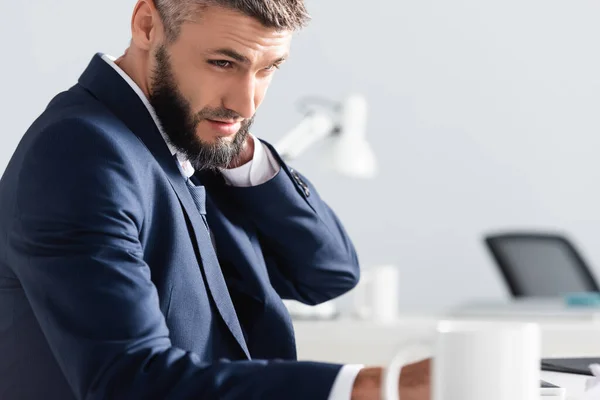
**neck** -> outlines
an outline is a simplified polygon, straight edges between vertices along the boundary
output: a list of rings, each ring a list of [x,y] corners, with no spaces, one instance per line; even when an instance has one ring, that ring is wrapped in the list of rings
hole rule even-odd
[[[149,98],[149,90],[147,68],[147,56],[135,55],[133,50],[129,47],[122,56],[115,60],[115,64],[119,66],[139,87],[147,98]]]

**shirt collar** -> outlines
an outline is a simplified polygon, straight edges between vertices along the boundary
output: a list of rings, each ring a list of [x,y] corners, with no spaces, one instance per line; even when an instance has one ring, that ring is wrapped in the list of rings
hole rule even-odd
[[[187,177],[189,177],[194,174],[194,169],[184,155],[178,152],[176,148],[172,146],[168,138],[163,129],[154,109],[140,87],[135,83],[132,78],[120,68],[115,62],[116,59],[112,56],[106,54],[102,54],[102,59],[106,62],[125,80],[138,96],[147,109],[169,149],[172,155],[176,156],[183,174]]]
[[[163,130],[160,122],[153,107],[149,102],[147,98],[138,85],[114,62],[116,59],[109,55],[103,53],[102,59],[106,62],[125,80],[138,96],[146,107],[161,134],[163,138],[167,144],[172,155],[176,155],[177,151],[170,143],[166,135]]]

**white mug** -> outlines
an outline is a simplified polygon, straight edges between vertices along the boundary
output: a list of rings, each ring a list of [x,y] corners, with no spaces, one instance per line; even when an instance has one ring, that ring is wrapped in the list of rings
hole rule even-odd
[[[423,342],[407,346],[398,353],[388,367],[384,376],[382,395],[384,400],[399,400],[398,385],[401,368],[408,363],[416,360],[432,357],[432,400],[530,400],[540,398],[540,330],[538,324],[525,322],[449,320],[439,322],[433,343]]]
[[[358,285],[353,291],[355,312],[360,319],[368,319],[380,322],[393,322],[398,318],[399,306],[399,268],[395,265],[378,265],[370,268],[361,272],[361,278]]]

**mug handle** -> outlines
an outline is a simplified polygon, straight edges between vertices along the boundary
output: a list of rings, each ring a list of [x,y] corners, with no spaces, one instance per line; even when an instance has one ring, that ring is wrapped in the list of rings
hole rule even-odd
[[[430,342],[420,341],[416,341],[403,346],[399,350],[384,371],[381,395],[382,395],[382,400],[400,400],[399,387],[399,380],[402,368],[408,364],[432,357],[433,353],[433,344]]]

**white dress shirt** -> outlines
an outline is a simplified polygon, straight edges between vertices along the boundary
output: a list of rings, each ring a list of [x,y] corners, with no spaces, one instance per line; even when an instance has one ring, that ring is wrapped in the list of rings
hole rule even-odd
[[[232,186],[243,187],[255,186],[265,183],[274,177],[280,171],[280,165],[268,148],[254,136],[250,135],[255,143],[253,157],[249,162],[236,168],[220,170],[227,183]],[[182,174],[187,178],[191,177],[194,173],[194,169],[188,160],[171,145],[152,106],[143,92],[135,82],[114,62],[115,58],[103,53],[102,58],[124,79],[140,98],[157,126],[167,145],[172,155],[176,155],[181,167]],[[350,400],[353,385],[358,372],[362,369],[363,365],[344,365],[335,380],[329,396],[329,400]]]

